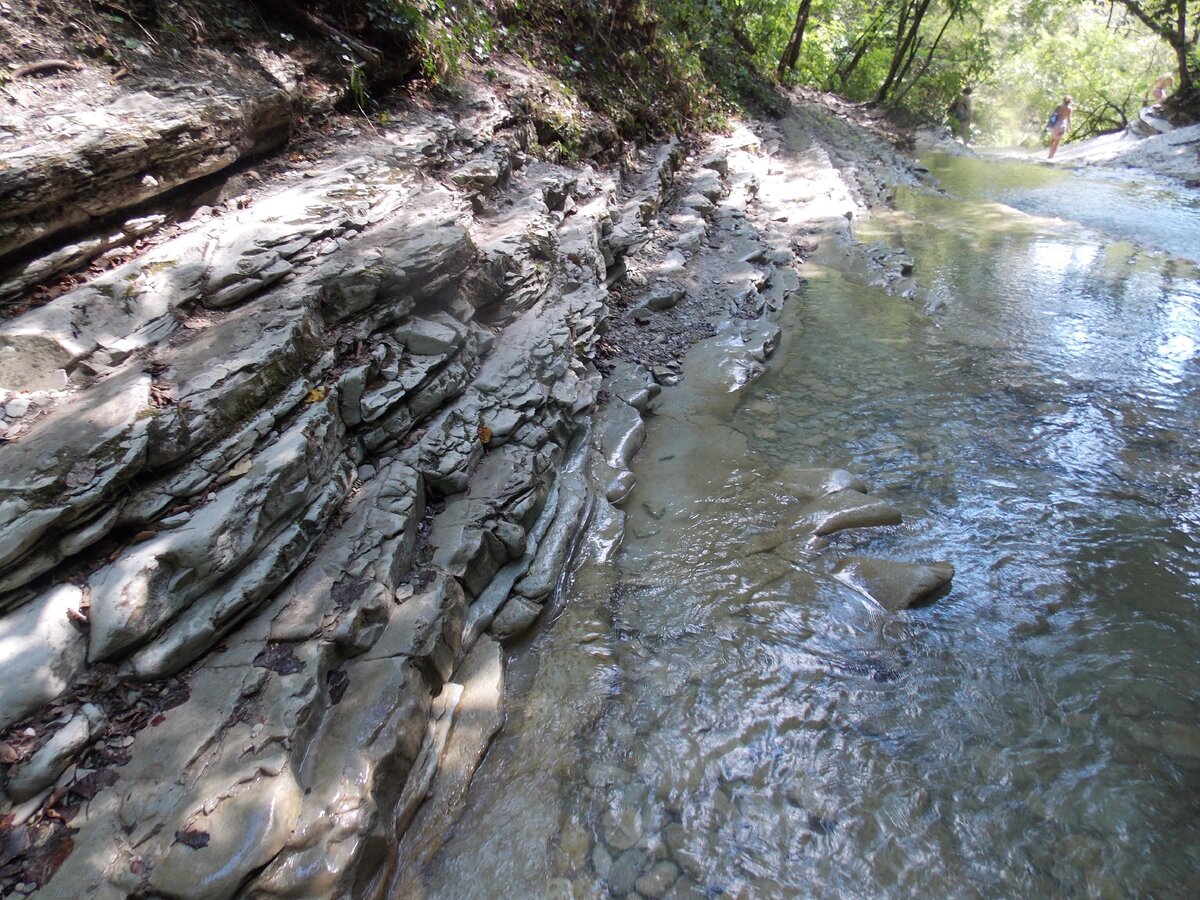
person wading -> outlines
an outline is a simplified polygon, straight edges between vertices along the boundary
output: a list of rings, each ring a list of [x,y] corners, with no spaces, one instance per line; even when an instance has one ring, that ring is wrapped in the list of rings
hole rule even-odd
[[[1064,97],[1063,101],[1053,112],[1048,123],[1048,127],[1050,134],[1050,142],[1048,159],[1052,159],[1057,151],[1060,142],[1070,124],[1073,111],[1073,101],[1069,95]]]
[[[952,136],[961,140],[966,144],[969,140],[970,135],[971,105],[971,99],[972,87],[963,87],[961,94],[955,98],[948,108],[948,114]]]

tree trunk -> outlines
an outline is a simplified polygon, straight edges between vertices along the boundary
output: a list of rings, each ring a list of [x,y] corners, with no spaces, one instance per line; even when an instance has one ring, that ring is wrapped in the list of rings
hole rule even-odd
[[[905,59],[910,53],[910,49],[918,34],[924,16],[932,0],[918,0],[907,32],[895,50],[889,72],[876,94],[874,101],[877,105],[882,103],[888,92],[895,83],[901,67]]]
[[[893,105],[899,105],[907,94],[928,70],[935,52],[941,41],[950,23],[958,13],[962,0],[954,0],[951,6],[950,12],[936,38],[914,76],[893,100]]]
[[[850,76],[869,48],[876,33],[886,24],[888,16],[892,9],[891,3],[885,3],[878,11],[874,18],[843,54],[835,68],[834,77],[838,79],[839,90],[844,90]],[[833,83],[831,78],[827,88],[832,89]],[[845,57],[852,52],[852,56],[848,61]]]
[[[804,33],[806,27],[812,0],[801,0],[797,13],[797,20],[788,42],[778,64],[777,71],[778,76],[782,78],[786,71],[794,70],[796,66]]]
[[[1189,50],[1187,38],[1186,0],[1177,0],[1177,24],[1178,40],[1174,42],[1179,70],[1179,92],[1183,94],[1190,93],[1192,88],[1191,72],[1189,66]]]
[[[1175,0],[1173,21],[1169,14],[1172,7],[1168,4],[1152,13],[1147,11],[1138,0],[1118,0],[1123,6],[1152,31],[1169,44],[1175,52],[1177,60],[1179,79],[1178,95],[1190,94],[1194,86],[1193,74],[1189,65],[1191,53],[1196,44],[1196,35],[1189,41],[1187,33],[1187,0]]]

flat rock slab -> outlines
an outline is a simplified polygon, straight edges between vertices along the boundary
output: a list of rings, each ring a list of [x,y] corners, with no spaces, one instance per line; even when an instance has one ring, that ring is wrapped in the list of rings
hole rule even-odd
[[[812,524],[816,535],[823,536],[851,528],[874,527],[900,524],[902,520],[901,513],[882,499],[850,489],[830,494],[811,504],[804,511],[803,517]]]
[[[187,182],[226,168],[244,156],[260,153],[284,141],[293,115],[293,95],[265,78],[256,84],[242,83],[231,93],[216,93],[211,86],[175,84],[155,94],[143,91],[126,95],[104,107],[48,116],[17,148],[0,154],[0,258],[70,227],[158,195]]]
[[[918,563],[899,562],[854,556],[841,559],[832,572],[834,578],[873,600],[889,611],[896,612],[907,609],[950,583],[955,573],[954,566],[948,562]]]

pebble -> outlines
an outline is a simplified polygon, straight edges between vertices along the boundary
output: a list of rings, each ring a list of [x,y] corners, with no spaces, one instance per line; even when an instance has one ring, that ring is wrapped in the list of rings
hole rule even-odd
[[[645,858],[644,851],[632,849],[624,852],[615,860],[608,874],[608,879],[610,891],[617,896],[624,896],[632,892],[639,877]]]
[[[18,398],[8,402],[4,407],[4,411],[6,416],[13,419],[19,419],[26,415],[33,405],[29,399],[25,398]]]
[[[646,897],[657,898],[664,896],[679,877],[679,869],[674,863],[667,861],[662,861],[655,864],[650,872],[637,879],[635,886],[638,892]]]

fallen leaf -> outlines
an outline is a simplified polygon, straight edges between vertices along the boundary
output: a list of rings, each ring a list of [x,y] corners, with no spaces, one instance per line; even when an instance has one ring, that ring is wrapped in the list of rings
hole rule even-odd
[[[71,792],[87,800],[91,800],[105,787],[116,783],[119,779],[118,773],[111,768],[95,770],[70,785]]]
[[[242,459],[229,470],[227,475],[230,479],[241,477],[250,472],[254,464],[253,457],[247,456]]]
[[[306,400],[309,403],[318,403],[324,400],[326,396],[326,389],[323,387],[316,387],[311,389],[308,393]]]
[[[493,436],[493,430],[488,426],[480,426],[478,430],[478,437],[482,444],[489,444]]]
[[[194,830],[185,830],[175,832],[175,838],[177,842],[194,849],[200,849],[206,847],[210,841],[210,835],[206,832]]]

